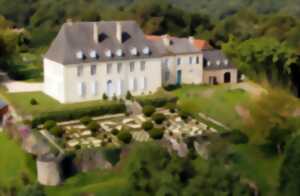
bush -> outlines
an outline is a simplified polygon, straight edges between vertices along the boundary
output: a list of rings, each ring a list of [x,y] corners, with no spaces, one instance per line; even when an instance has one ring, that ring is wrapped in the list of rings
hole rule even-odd
[[[43,124],[44,129],[50,130],[51,128],[55,127],[57,123],[55,121],[51,120],[47,120],[44,124],[44,126]]]
[[[164,95],[166,96],[150,96],[138,98],[137,101],[143,106],[150,105],[156,107],[163,107],[168,103],[176,103],[178,99],[177,97],[168,95]]]
[[[155,112],[155,108],[153,106],[147,105],[148,106],[144,106],[143,110],[143,114],[148,117],[149,117]]]
[[[108,96],[104,93],[102,96],[103,101],[104,100],[107,100],[108,98]]]
[[[145,121],[144,123],[143,121],[142,128],[146,131],[147,131],[151,130],[154,126],[152,122],[150,121]]]
[[[87,128],[93,132],[97,132],[100,128],[99,124],[97,122],[94,121],[90,122],[87,126]]]
[[[164,130],[159,128],[154,128],[149,131],[150,137],[156,140],[158,140],[162,139],[164,134]]]
[[[58,137],[62,137],[63,135],[63,129],[61,127],[57,126],[53,127],[49,130],[49,131],[54,135]]]
[[[30,101],[30,104],[33,105],[38,105],[38,103],[36,99],[34,98],[33,97]]]
[[[249,140],[248,136],[241,131],[236,129],[237,130],[233,130],[230,132],[223,133],[221,136],[224,138],[230,140],[228,141],[234,144],[247,144]]]
[[[152,118],[155,123],[160,124],[161,124],[166,120],[166,116],[164,114],[160,113],[157,113],[153,114]]]
[[[119,140],[126,144],[129,144],[131,142],[132,138],[132,136],[130,132],[126,131],[121,131],[123,132],[120,132],[117,136]]]
[[[176,111],[176,103],[170,103],[166,104],[165,108],[169,110],[171,113],[175,113]]]
[[[127,100],[131,100],[133,98],[131,93],[129,92],[131,91],[127,91],[126,98]]]
[[[190,115],[189,113],[184,111],[180,111],[179,114],[180,117],[184,120],[188,119]]]
[[[90,117],[86,116],[84,118],[83,116],[80,120],[81,123],[85,125],[87,125],[91,123],[92,121],[92,119]]]
[[[113,129],[112,132],[113,135],[118,135],[119,131],[118,129]]]
[[[34,128],[38,126],[40,124],[42,124],[48,120],[53,120],[58,122],[71,120],[80,119],[81,117],[88,116],[97,116],[109,114],[123,113],[126,111],[126,107],[123,103],[115,102],[109,102],[111,103],[107,103],[100,106],[89,107],[80,109],[73,109],[61,111],[45,113],[39,115],[34,117],[32,123],[32,127]]]

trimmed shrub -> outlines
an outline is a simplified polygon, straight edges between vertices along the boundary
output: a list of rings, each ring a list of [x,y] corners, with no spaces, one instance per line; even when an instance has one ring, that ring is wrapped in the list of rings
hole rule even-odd
[[[133,97],[131,93],[129,92],[131,91],[127,91],[126,98],[127,100],[131,100]]]
[[[121,131],[117,136],[119,140],[126,144],[129,144],[131,142],[132,138],[132,136],[130,132],[126,131]]]
[[[165,107],[167,109],[172,113],[175,113],[176,111],[176,103],[167,103]]]
[[[80,119],[81,117],[88,116],[99,116],[109,114],[123,113],[126,111],[126,107],[123,103],[115,102],[111,102],[98,106],[88,107],[80,109],[73,109],[61,111],[52,112],[44,113],[34,117],[32,123],[32,127],[34,128],[38,126],[40,124],[42,124],[48,120],[53,120],[58,122],[71,120]]]
[[[119,131],[118,129],[113,129],[112,132],[113,135],[118,135]]]
[[[146,131],[147,131],[151,130],[154,126],[152,122],[150,121],[145,121],[144,123],[143,121],[142,128]]]
[[[91,123],[92,121],[93,120],[89,117],[87,116],[85,116],[81,118],[80,121],[82,124],[87,125]]]
[[[51,120],[47,120],[44,124],[44,126],[43,124],[44,129],[50,130],[51,128],[55,127],[57,123],[55,121]]]
[[[104,93],[102,96],[103,101],[104,100],[107,100],[108,98],[108,96]]]
[[[97,132],[100,128],[99,124],[97,122],[94,121],[90,122],[87,126],[87,128],[93,132]]]
[[[164,114],[160,113],[156,113],[152,115],[152,118],[154,122],[158,124],[162,124],[166,119],[166,116]]]
[[[226,139],[227,139],[233,144],[247,144],[249,140],[248,136],[246,134],[239,130],[235,129],[230,132],[222,133],[221,136]]]
[[[162,139],[164,134],[164,130],[159,128],[154,128],[150,130],[149,133],[151,138],[157,140],[158,140]]]
[[[33,105],[38,105],[38,103],[36,99],[34,98],[33,97],[30,101],[30,104]]]
[[[146,105],[148,106],[144,106],[143,110],[143,114],[148,117],[150,117],[155,111],[156,110],[155,107],[154,107],[150,105]]]
[[[57,126],[53,127],[49,130],[49,131],[54,135],[57,137],[62,137],[63,135],[63,129],[61,127]]]
[[[181,111],[180,110],[179,115],[183,120],[187,120],[189,118],[190,114],[189,113],[184,111]]]
[[[156,107],[162,107],[166,105],[168,103],[176,103],[178,99],[176,96],[164,95],[166,96],[150,96],[137,98],[137,101],[143,106],[150,105]]]

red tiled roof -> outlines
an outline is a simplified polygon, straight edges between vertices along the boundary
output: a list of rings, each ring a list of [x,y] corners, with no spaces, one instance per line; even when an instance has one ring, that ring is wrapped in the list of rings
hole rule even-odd
[[[145,38],[151,41],[157,41],[161,39],[161,36],[153,35],[145,35]]]
[[[211,47],[207,41],[205,40],[195,39],[194,42],[194,46],[195,46],[200,49],[207,49],[211,48]]]

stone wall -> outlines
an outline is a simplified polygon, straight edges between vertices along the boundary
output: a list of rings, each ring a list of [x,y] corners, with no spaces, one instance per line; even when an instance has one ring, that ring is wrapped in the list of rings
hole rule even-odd
[[[215,69],[213,70],[204,70],[203,73],[203,83],[206,84],[221,84],[225,83],[225,73],[231,74],[230,75],[230,81],[226,83],[231,83],[233,83],[231,84],[237,83],[238,79],[238,73],[237,69]]]

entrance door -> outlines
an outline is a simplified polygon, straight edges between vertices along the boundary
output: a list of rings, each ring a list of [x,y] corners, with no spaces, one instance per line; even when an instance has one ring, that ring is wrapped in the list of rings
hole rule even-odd
[[[214,76],[209,76],[209,84],[214,85],[218,84],[217,83],[217,78]]]
[[[176,85],[181,85],[182,79],[182,71],[180,70],[178,70],[176,76]]]
[[[224,83],[230,83],[231,81],[231,76],[230,72],[226,72],[224,75]]]
[[[107,96],[111,98],[111,96],[112,98],[114,93],[113,90],[113,85],[111,80],[107,81]]]

